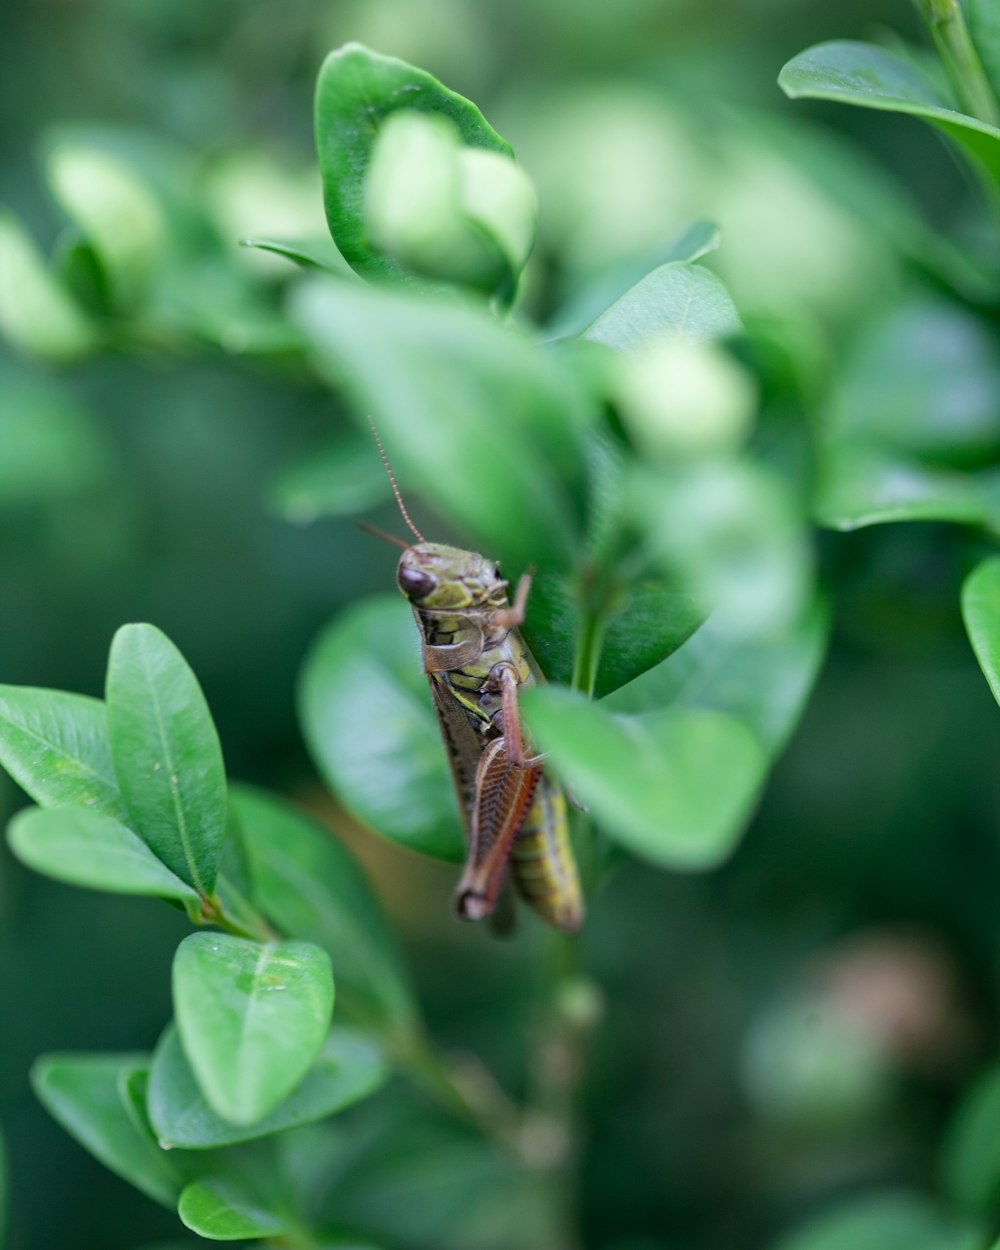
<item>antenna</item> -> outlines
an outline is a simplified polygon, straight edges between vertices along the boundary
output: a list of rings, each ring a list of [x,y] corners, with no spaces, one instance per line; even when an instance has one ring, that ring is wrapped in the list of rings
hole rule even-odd
[[[411,545],[405,540],[387,532],[365,521],[355,520],[355,525],[360,529],[384,541],[408,550]]]
[[[422,544],[425,540],[417,529],[410,517],[405,506],[372,416],[368,414],[367,418],[378,448],[379,453],[387,473],[398,505],[404,520],[411,531]]]

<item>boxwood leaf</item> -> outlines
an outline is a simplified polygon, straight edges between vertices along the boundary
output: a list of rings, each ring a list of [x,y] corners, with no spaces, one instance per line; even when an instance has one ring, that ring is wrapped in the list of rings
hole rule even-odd
[[[173,964],[173,993],[176,1019],[185,1051],[209,1105],[221,1116],[237,1125],[250,1125],[272,1112],[302,1080],[314,1060],[328,1030],[334,995],[330,960],[326,952],[307,942],[260,943],[224,934],[196,933],[182,941]]]
[[[815,519],[822,525],[845,532],[876,524],[910,521],[939,521],[994,527],[1000,522],[1000,472],[993,468],[975,472],[930,466],[902,455],[841,443],[829,446],[821,453],[814,505]]]
[[[286,1231],[287,1220],[254,1198],[247,1195],[234,1181],[227,1179],[211,1179],[192,1182],[181,1193],[177,1209],[180,1219],[189,1229],[209,1240],[231,1241],[276,1236]]]
[[[333,242],[329,240],[313,240],[302,242],[294,242],[265,239],[245,239],[240,241],[242,247],[265,251],[281,256],[306,269],[316,269],[357,280],[354,273],[346,263]]]
[[[489,125],[475,104],[445,87],[431,75],[396,58],[381,55],[357,43],[349,43],[329,54],[319,72],[315,102],[315,133],[327,221],[340,253],[359,273],[404,276],[404,271],[392,260],[375,249],[366,235],[364,216],[364,187],[375,139],[385,118],[400,108],[442,114],[456,123],[465,144],[513,156],[509,144]]]
[[[649,579],[625,587],[607,622],[594,693],[598,699],[623,686],[667,657],[686,641],[705,617],[694,599],[661,581]],[[576,638],[580,619],[576,598],[567,579],[555,573],[536,577],[529,596],[527,618],[522,632],[545,673],[553,682],[569,683],[572,673]]]
[[[128,1077],[147,1068],[148,1057],[137,1055],[90,1055],[54,1054],[39,1058],[33,1067],[31,1077],[35,1093],[52,1116],[81,1144],[107,1167],[153,1199],[169,1207],[174,1205],[184,1182],[179,1160],[158,1148],[150,1136],[140,1131],[125,1104],[124,1093]]]
[[[195,891],[169,870],[137,835],[114,818],[83,807],[62,807],[51,809],[33,808],[17,814],[8,826],[8,840],[13,851],[25,864],[56,879],[84,887],[118,893],[148,895],[185,901],[198,899]]]
[[[609,696],[604,705],[615,712],[639,713],[669,705],[719,711],[737,718],[758,738],[772,757],[783,748],[800,715],[824,657],[829,635],[828,613],[821,604],[812,604],[795,620],[768,634],[735,637],[712,616],[673,656]]]
[[[655,337],[673,335],[695,341],[707,340],[740,333],[741,322],[731,299],[722,282],[711,272],[699,266],[685,263],[667,263],[653,270],[621,296],[583,331],[582,337],[625,352],[632,351]]]
[[[131,825],[174,873],[204,896],[212,893],[226,829],[226,783],[220,743],[205,699],[195,676],[174,644],[153,625],[137,624],[120,628],[112,643],[107,678],[108,723],[114,769]]]
[[[614,715],[566,688],[549,687],[526,691],[523,700],[526,716],[538,743],[608,835],[639,856],[662,866],[685,869],[709,868],[722,861],[734,845],[765,774],[768,757],[762,744],[742,722],[724,713],[688,708],[668,708],[636,715]]]
[[[965,580],[961,596],[963,617],[974,651],[995,698],[1000,702],[1000,557],[994,557],[979,564]]]
[[[824,1214],[780,1242],[776,1250],[979,1250],[984,1241],[983,1230],[967,1223],[923,1196],[904,1192],[884,1192],[849,1201],[833,1211]]]
[[[125,813],[112,768],[105,709],[101,700],[61,691],[17,686],[0,686],[0,763],[39,805],[79,804],[114,817],[124,817]]]
[[[317,767],[342,802],[375,830],[409,848],[452,861],[461,861],[464,851],[459,815],[420,657],[418,638],[410,611],[400,596],[379,596],[349,608],[329,625],[311,649],[301,677],[299,703],[304,735]]]
[[[900,112],[924,119],[955,141],[983,174],[996,192],[1000,192],[1000,129],[953,109],[913,65],[887,49],[855,41],[832,41],[809,48],[786,64],[779,75],[778,83],[789,97],[831,100],[873,109]]]
[[[415,1008],[397,943],[371,887],[351,853],[325,828],[288,803],[262,791],[240,786],[231,796],[250,861],[253,899],[281,930],[324,947],[330,954],[336,971],[339,1009],[355,1007],[363,1014],[403,1028],[413,1019]]]
[[[456,297],[447,299],[311,279],[297,287],[291,310],[311,343],[319,370],[347,395],[357,413],[373,415],[405,496],[415,486],[455,523],[468,531],[484,553],[513,567],[562,565],[576,546],[580,524],[576,500],[583,478],[582,432],[595,413],[571,370],[514,326],[498,324],[487,312]]]
[[[220,1147],[263,1136],[329,1116],[375,1091],[385,1081],[388,1071],[380,1049],[362,1034],[336,1027],[328,1035],[317,1058],[296,1090],[262,1119],[245,1127],[229,1123],[212,1110],[201,1092],[182,1047],[176,1028],[172,1024],[164,1033],[154,1054],[149,1081],[148,1106],[153,1128],[162,1146],[201,1150]]]

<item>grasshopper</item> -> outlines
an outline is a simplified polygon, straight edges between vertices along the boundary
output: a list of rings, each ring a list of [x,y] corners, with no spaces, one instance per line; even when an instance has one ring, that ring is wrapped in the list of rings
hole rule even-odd
[[[397,585],[410,604],[421,639],[422,657],[455,788],[467,842],[467,857],[454,897],[458,917],[473,921],[492,914],[509,868],[521,895],[548,923],[566,932],[575,932],[582,923],[584,907],[580,883],[569,840],[566,800],[562,789],[545,773],[543,757],[532,753],[519,712],[519,691],[545,679],[519,633],[532,580],[529,572],[520,577],[512,604],[508,598],[509,583],[501,578],[496,564],[477,553],[426,541],[410,519],[373,422],[370,424],[404,521],[418,541],[414,544],[392,539],[404,548],[397,570]]]

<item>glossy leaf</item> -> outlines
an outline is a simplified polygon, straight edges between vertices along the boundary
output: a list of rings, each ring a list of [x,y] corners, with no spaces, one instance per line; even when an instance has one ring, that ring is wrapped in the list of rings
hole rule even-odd
[[[914,457],[929,465],[961,467],[990,462],[1000,451],[1000,346],[981,320],[955,304],[939,300],[909,298],[863,326],[840,365],[823,416],[824,441]]]
[[[465,144],[512,156],[510,146],[493,130],[473,103],[447,88],[429,74],[394,57],[380,55],[359,44],[352,42],[329,54],[320,69],[315,100],[315,131],[326,213],[330,231],[342,255],[359,273],[403,275],[398,265],[373,247],[367,236],[364,219],[364,187],[375,140],[386,117],[396,110],[407,109],[444,115],[457,125]]]
[[[608,617],[594,694],[600,699],[659,663],[684,643],[701,623],[705,615],[693,599],[662,582],[650,579],[633,584],[623,591]],[[532,585],[524,636],[549,679],[566,684],[571,680],[580,615],[574,595],[566,579],[552,573],[538,577]]]
[[[373,1093],[383,1084],[389,1072],[379,1049],[361,1034],[335,1027],[327,1037],[316,1060],[297,1089],[265,1117],[249,1126],[234,1125],[221,1117],[206,1102],[185,1055],[176,1028],[171,1026],[163,1035],[154,1054],[149,1081],[148,1108],[154,1132],[163,1146],[197,1150],[212,1149],[256,1138],[324,1118]]]
[[[560,777],[570,785],[604,831],[635,854],[661,866],[685,869],[708,868],[722,861],[734,845],[764,776],[767,760],[764,748],[751,731],[732,716],[698,709],[672,708],[636,715],[614,715],[565,688],[548,687],[527,692],[522,700],[532,732]]]
[[[721,281],[711,272],[697,265],[670,263],[655,269],[619,298],[583,331],[583,337],[624,352],[632,351],[653,339],[663,336],[675,336],[698,342],[740,333],[741,324],[734,305]]]
[[[399,948],[371,887],[353,856],[329,831],[290,804],[264,792],[241,787],[231,796],[250,861],[253,899],[284,933],[317,943],[328,951],[336,970],[339,1007],[356,1008],[364,1014],[403,1028],[411,1021],[415,1010]]]
[[[940,521],[994,527],[1000,524],[1000,472],[994,469],[973,473],[925,466],[913,459],[845,446],[830,446],[822,454],[814,504],[816,521],[830,528],[848,531],[876,524],[909,521]]]
[[[582,290],[573,294],[559,311],[549,327],[550,333],[558,337],[580,334],[605,310],[652,270],[673,262],[691,264],[720,247],[721,235],[717,226],[710,221],[697,220],[685,227],[662,249],[642,263],[633,261],[625,264],[619,261],[605,274],[589,278]]]
[[[514,326],[499,324],[482,309],[458,300],[337,284],[317,279],[299,286],[291,310],[310,341],[318,367],[331,383],[345,392],[359,416],[373,415],[403,492],[412,505],[412,491],[419,490],[471,537],[490,558],[503,558],[511,568],[564,563],[576,540],[574,489],[582,480],[582,430],[593,414],[571,371]],[[488,466],[488,490],[478,466]]]
[[[995,1065],[967,1090],[949,1127],[941,1156],[943,1185],[946,1193],[957,1206],[970,1213],[988,1217],[995,1214],[1000,1206],[1000,1067]]]
[[[240,245],[249,249],[261,250],[284,257],[304,269],[317,269],[340,276],[353,278],[354,274],[339,252],[335,244],[329,240],[312,240],[304,242],[293,242],[265,239],[243,239]]]
[[[181,1193],[177,1209],[179,1217],[186,1227],[208,1240],[231,1241],[277,1236],[286,1230],[287,1222],[284,1217],[246,1194],[231,1180],[208,1179],[191,1183]]]
[[[0,762],[20,786],[42,807],[77,804],[119,819],[126,814],[118,790],[111,761],[105,706],[100,700],[61,691],[15,686],[0,686]]]
[[[305,663],[300,688],[301,720],[306,741],[319,770],[341,801],[375,830],[411,849],[459,862],[464,854],[461,826],[427,682],[422,669],[417,631],[410,610],[400,596],[383,596],[356,605],[337,618],[318,639]]]
[[[732,848],[754,807],[772,761],[792,733],[823,658],[828,631],[825,613],[814,607],[780,633],[739,638],[726,631],[718,619],[710,618],[678,651],[595,706],[560,688],[528,693],[524,701],[529,722],[559,772],[591,810],[606,833],[642,857],[667,867],[700,868],[719,862]]]
[[[32,1068],[32,1083],[35,1093],[49,1112],[74,1138],[107,1167],[155,1200],[169,1207],[174,1206],[184,1179],[178,1161],[158,1148],[152,1138],[140,1131],[125,1104],[126,1082],[131,1075],[144,1070],[149,1059],[144,1056],[122,1055],[51,1055],[40,1058]]]
[[[307,523],[326,516],[351,516],[392,497],[391,486],[372,438],[351,432],[338,436],[307,452],[298,460],[279,472],[269,487],[269,497],[272,508],[285,519],[297,523]]]
[[[226,784],[220,744],[205,698],[194,675],[175,645],[152,625],[128,625],[119,630],[112,643],[107,678],[108,723],[114,769],[131,825],[174,873],[204,896],[212,893],[226,829]]]
[[[166,867],[137,835],[112,817],[81,807],[60,807],[52,809],[33,808],[19,813],[8,826],[8,838],[11,848],[21,861],[38,871],[70,884],[117,893],[146,895],[195,902],[198,895]]]
[[[815,605],[788,626],[767,636],[735,637],[712,616],[673,656],[608,697],[604,705],[611,710],[635,714],[669,705],[718,711],[736,718],[754,734],[772,757],[782,750],[803,709],[826,652],[829,633],[827,612]]]
[[[1000,558],[995,557],[980,563],[966,579],[962,589],[962,610],[964,622],[977,658],[995,698],[1000,702]]]
[[[269,1114],[296,1088],[312,1064],[327,1033],[333,1002],[333,985],[329,957],[316,946],[303,942],[260,943],[219,933],[196,933],[183,940],[174,958],[173,979],[175,1015],[185,1051],[209,1105],[222,1117],[238,1125],[249,1125]]]
[[[982,1250],[984,1231],[966,1223],[923,1196],[904,1192],[888,1192],[869,1196],[846,1203],[831,1213],[824,1214],[782,1241],[774,1250]]]
[[[887,49],[852,41],[833,41],[813,47],[793,58],[782,70],[777,81],[788,97],[831,100],[863,107],[903,113],[924,119],[954,140],[994,186],[1000,191],[1000,129],[953,109],[911,63]]]

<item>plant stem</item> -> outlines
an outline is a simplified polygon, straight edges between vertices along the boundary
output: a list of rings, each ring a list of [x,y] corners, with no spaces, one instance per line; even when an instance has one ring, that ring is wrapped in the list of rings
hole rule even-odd
[[[929,30],[943,65],[963,109],[972,117],[995,126],[1000,126],[1000,107],[993,89],[968,30],[959,0],[914,0]]]
[[[427,1037],[418,1034],[410,1036],[396,1051],[395,1058],[400,1067],[446,1109],[475,1128],[485,1136],[508,1146],[523,1160],[520,1138],[520,1113],[487,1072],[480,1068],[459,1071],[447,1061]]]
[[[602,1016],[603,1005],[599,989],[580,970],[580,950],[578,937],[554,933],[546,964],[546,1000],[533,1076],[533,1097],[521,1132],[525,1151],[536,1167],[550,1172],[563,1240],[558,1250],[570,1250],[578,1244],[577,1236],[579,1196],[577,1189],[582,1136],[578,1103],[580,1086],[586,1070],[586,1051],[590,1036]]]

